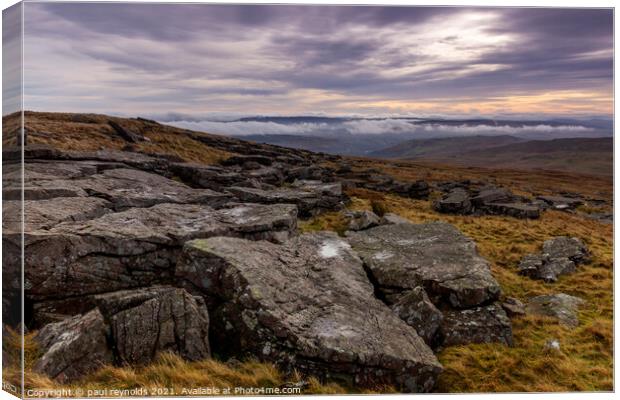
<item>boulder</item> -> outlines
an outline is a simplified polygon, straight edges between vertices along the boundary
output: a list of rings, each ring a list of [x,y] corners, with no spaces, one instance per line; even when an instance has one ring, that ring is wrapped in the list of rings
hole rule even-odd
[[[485,343],[498,342],[512,347],[513,340],[510,320],[500,305],[496,303],[491,305],[475,307],[470,309],[462,310],[452,310],[444,311],[444,316],[440,331],[443,341],[442,346],[448,346],[459,345],[471,343]]]
[[[584,204],[584,202],[581,198],[558,196],[538,196],[537,199],[544,201],[548,205],[553,208],[559,210],[564,210],[575,209],[576,207]]]
[[[368,280],[361,261],[346,242],[333,233],[322,232],[294,238],[282,245],[221,237],[188,242],[177,266],[177,276],[206,297],[213,326],[213,350],[225,353],[246,354],[275,363],[286,371],[297,370],[324,378],[341,380],[364,387],[388,384],[411,392],[431,390],[442,368],[430,349],[416,332],[373,295],[373,286]]]
[[[511,297],[507,297],[501,304],[502,307],[508,316],[512,318],[513,317],[521,316],[526,315],[525,306],[520,300]]]
[[[95,296],[96,307],[83,315],[78,315],[44,326],[35,337],[43,354],[36,362],[34,370],[62,382],[74,380],[94,371],[105,364],[130,365],[139,365],[151,362],[158,353],[171,350],[187,360],[198,360],[210,357],[208,337],[209,323],[208,313],[202,298],[196,298],[190,295],[183,289],[159,286],[143,289],[113,292]]]
[[[376,283],[380,292],[386,297],[387,301],[419,286],[423,286],[434,304],[442,302],[458,308],[467,308],[497,299],[500,293],[500,286],[492,276],[488,262],[478,255],[475,243],[450,224],[443,223],[412,224],[408,223],[374,227],[360,232],[348,232],[347,238],[354,250],[358,252]]]
[[[537,278],[542,280],[546,282],[557,282],[558,276],[575,272],[576,268],[574,262],[567,258],[563,257],[564,258],[556,258],[550,259],[543,264],[538,270],[538,274]]]
[[[500,188],[492,186],[488,186],[481,188],[477,195],[471,198],[471,202],[473,206],[479,208],[487,205],[493,203],[510,203],[514,200],[515,196],[508,190],[504,188]]]
[[[78,315],[60,322],[47,325],[35,336],[35,340],[38,344],[42,354],[33,367],[34,372],[46,375],[60,382],[69,382],[96,370],[105,364],[111,364],[113,360],[113,355],[107,343],[108,328],[101,313],[96,309],[82,315]]]
[[[534,279],[541,279],[547,282],[556,282],[559,276],[575,272],[578,264],[588,261],[590,256],[589,252],[587,248],[579,238],[558,237],[544,241],[542,253],[530,254],[524,256],[519,265],[519,273],[530,277]]]
[[[472,206],[468,192],[461,188],[454,188],[449,193],[439,200],[433,203],[433,207],[436,211],[444,213],[467,214],[472,211]]]
[[[399,300],[391,306],[392,310],[409,325],[414,327],[419,336],[430,346],[434,346],[435,338],[443,320],[443,315],[430,300],[422,287],[416,287],[399,298]]]
[[[497,215],[504,215],[524,219],[538,219],[540,216],[540,208],[531,204],[511,202],[513,203],[488,203],[484,206],[486,214]]]
[[[586,302],[578,297],[568,295],[563,293],[537,296],[528,300],[526,307],[526,312],[530,314],[554,317],[558,319],[560,323],[569,327],[574,328],[578,326],[579,322],[577,314],[578,308]]]
[[[117,362],[122,364],[137,365],[150,363],[159,352],[171,351],[188,360],[198,360],[208,358],[210,354],[208,338],[209,320],[207,309],[201,298],[195,298],[182,289],[167,287],[155,287],[145,289],[114,292],[96,296],[94,300],[110,325],[110,336],[115,350]]]
[[[518,269],[519,274],[533,278],[538,278],[539,274],[539,270],[542,268],[544,261],[541,254],[526,254],[521,260],[519,264]]]
[[[555,238],[545,241],[543,245],[543,257],[548,259],[563,258],[567,258],[577,264],[588,262],[590,258],[590,255],[588,250],[584,243],[578,238],[560,237],[555,237]]]
[[[381,219],[374,213],[371,211],[363,210],[361,211],[356,211],[348,212],[344,215],[349,218],[348,230],[357,231],[366,229],[375,226],[379,225]]]

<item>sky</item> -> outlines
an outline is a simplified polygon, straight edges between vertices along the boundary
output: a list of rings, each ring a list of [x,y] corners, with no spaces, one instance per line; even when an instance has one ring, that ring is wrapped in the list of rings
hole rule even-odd
[[[25,3],[24,53],[25,108],[35,110],[108,113],[122,115],[160,115],[172,112],[197,115],[425,115],[482,116],[517,115],[589,116],[613,114],[613,15],[611,9],[484,8],[215,5],[183,4]]]

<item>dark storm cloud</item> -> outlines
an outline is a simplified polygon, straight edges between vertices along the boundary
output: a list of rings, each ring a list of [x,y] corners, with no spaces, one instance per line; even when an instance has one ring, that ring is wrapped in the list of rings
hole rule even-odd
[[[34,108],[73,107],[77,105],[95,111],[141,110],[142,104],[189,111],[204,108],[238,112],[262,109],[282,112],[323,109],[352,112],[375,103],[437,102],[443,105],[463,99],[473,100],[561,92],[574,99],[586,94],[592,98],[611,97],[613,66],[613,15],[610,9],[490,8],[200,5],[194,4],[28,3],[26,7],[28,61],[27,86],[31,91],[30,100]],[[76,71],[73,80],[65,81],[61,69],[70,67]],[[117,100],[103,110],[94,108],[105,106],[107,97]]]

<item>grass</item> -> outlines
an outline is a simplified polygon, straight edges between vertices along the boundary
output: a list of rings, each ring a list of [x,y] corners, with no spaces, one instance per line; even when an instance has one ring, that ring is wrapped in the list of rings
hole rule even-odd
[[[581,391],[613,391],[613,237],[612,226],[558,211],[546,211],[539,220],[525,220],[496,216],[456,216],[440,214],[432,210],[428,200],[412,200],[362,189],[354,189],[347,192],[353,199],[351,208],[372,210],[372,204],[380,201],[391,211],[417,223],[436,221],[445,221],[453,224],[476,242],[481,255],[490,261],[493,274],[502,286],[504,296],[515,297],[523,301],[537,295],[563,292],[581,297],[588,303],[580,310],[581,325],[576,329],[570,330],[560,325],[554,319],[529,316],[513,319],[514,348],[496,344],[472,345],[451,347],[439,352],[438,357],[445,369],[435,390],[439,392],[544,392]],[[525,254],[539,250],[545,240],[560,235],[576,236],[584,240],[592,252],[592,262],[578,268],[578,273],[560,277],[558,282],[549,284],[517,275],[517,264]],[[329,218],[317,217],[305,226],[323,229],[335,229],[334,223],[339,218],[331,214]],[[558,339],[562,347],[559,353],[544,352],[544,344],[551,339]]]
[[[146,141],[130,145],[132,151],[165,155],[179,157],[186,161],[207,164],[215,164],[233,154],[209,146],[188,136],[184,130],[169,126],[149,123],[133,119],[126,119],[94,114],[82,114],[25,112],[24,125],[28,134],[28,143],[37,144],[46,144],[64,150],[87,151],[95,151],[101,148],[119,150],[125,149],[128,143],[119,137],[108,123],[109,119],[121,123],[125,127],[150,139],[150,143]],[[12,114],[3,118],[3,145],[15,145],[15,132],[19,125],[19,114]]]

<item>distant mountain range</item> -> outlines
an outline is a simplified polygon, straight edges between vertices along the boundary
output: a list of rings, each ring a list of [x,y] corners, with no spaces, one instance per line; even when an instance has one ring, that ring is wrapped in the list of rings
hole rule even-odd
[[[533,169],[543,169],[601,175],[613,175],[613,138],[570,138],[546,140],[525,140],[510,136],[475,136],[422,140],[412,140],[369,154],[373,157],[428,161],[471,166],[498,168]]]

